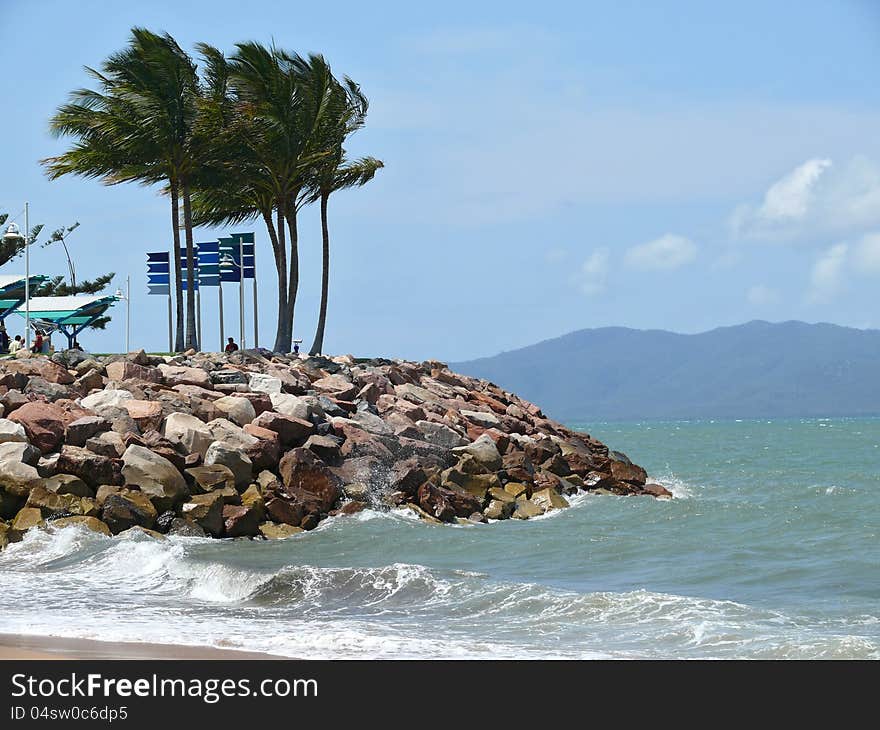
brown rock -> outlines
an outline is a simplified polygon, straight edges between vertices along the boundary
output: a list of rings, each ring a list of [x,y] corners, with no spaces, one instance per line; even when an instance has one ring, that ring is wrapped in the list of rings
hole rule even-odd
[[[38,357],[20,360],[4,360],[4,367],[8,372],[17,373],[30,377],[39,377],[49,382],[64,385],[73,384],[74,378],[67,370],[58,364],[46,358]]]
[[[221,537],[224,528],[223,511],[224,506],[222,494],[215,493],[193,495],[190,500],[182,505],[181,510],[182,516],[198,525],[209,534],[215,537]]]
[[[61,450],[55,467],[57,473],[74,475],[93,488],[103,484],[123,484],[122,469],[119,460],[96,454],[85,448],[65,445]]]
[[[162,383],[162,375],[158,369],[141,365],[131,361],[125,360],[122,360],[109,363],[105,366],[106,376],[111,380],[119,381],[130,380],[138,380],[158,383]]]
[[[291,499],[279,496],[272,496],[266,501],[265,506],[266,513],[276,522],[290,525],[299,526],[303,518],[304,514],[303,505]]]
[[[8,418],[12,421],[19,423],[24,427],[30,443],[38,448],[44,454],[54,451],[63,441],[66,425],[75,419],[57,403],[29,402],[16,409]]]
[[[314,426],[311,422],[289,416],[285,416],[268,410],[260,415],[251,423],[274,432],[278,434],[283,448],[287,449],[297,446],[301,446],[314,432]]]
[[[660,499],[669,499],[673,498],[673,493],[661,485],[653,483],[644,485],[643,492]]]
[[[208,465],[185,469],[185,475],[193,493],[206,493],[227,487],[235,490],[235,476],[229,468],[221,464]]]
[[[644,469],[636,465],[622,461],[618,461],[612,460],[610,465],[611,467],[611,474],[614,479],[638,486],[642,486],[646,483],[647,475]]]
[[[226,536],[231,537],[254,536],[258,534],[261,521],[261,515],[255,510],[249,507],[242,505],[224,505],[222,512]]]
[[[110,422],[99,416],[84,416],[68,423],[65,428],[65,433],[64,440],[67,445],[83,447],[89,439],[102,432],[108,431],[111,426]]]
[[[279,463],[279,471],[285,491],[302,502],[306,513],[328,513],[342,496],[339,480],[321,460],[309,450],[302,448],[290,450]]]
[[[157,516],[157,512],[147,497],[131,490],[124,490],[117,493],[111,494],[104,500],[101,512],[101,519],[114,535],[134,526],[151,528]]]

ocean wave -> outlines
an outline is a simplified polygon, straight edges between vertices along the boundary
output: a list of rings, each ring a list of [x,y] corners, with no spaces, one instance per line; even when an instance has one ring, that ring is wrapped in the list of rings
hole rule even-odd
[[[200,542],[174,538],[159,541],[140,535],[112,541],[78,529],[36,532],[0,555],[5,591],[0,631],[116,640],[208,645],[314,658],[643,657],[880,658],[876,617],[863,614],[851,622],[800,617],[737,602],[641,590],[579,593],[530,582],[497,581],[482,572],[443,569],[403,561],[379,566],[329,566],[287,563],[273,570],[256,569],[247,563],[264,564],[268,558],[289,557],[291,545],[230,543],[224,560]],[[6,570],[14,556],[29,561],[30,571]]]

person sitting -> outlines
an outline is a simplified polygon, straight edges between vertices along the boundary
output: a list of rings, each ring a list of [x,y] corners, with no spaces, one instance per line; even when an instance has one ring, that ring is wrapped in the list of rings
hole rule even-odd
[[[239,348],[232,337],[228,337],[228,343],[225,348],[225,352],[228,354],[239,350]]]
[[[16,335],[14,339],[10,344],[9,349],[9,353],[13,354],[17,353],[22,348],[24,344],[21,335]]]
[[[72,350],[83,351],[83,349],[76,339],[74,339],[73,343],[71,348]]]
[[[44,339],[42,330],[37,330],[33,343],[32,342],[31,352],[36,353],[42,353]]]

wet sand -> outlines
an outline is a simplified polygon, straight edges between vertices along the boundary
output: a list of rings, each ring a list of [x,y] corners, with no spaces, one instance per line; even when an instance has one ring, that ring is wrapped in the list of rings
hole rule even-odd
[[[228,650],[211,647],[182,646],[129,642],[107,642],[94,640],[54,637],[0,634],[0,660],[114,659],[131,660],[207,660],[213,659],[232,660],[276,660],[284,657],[256,652]]]

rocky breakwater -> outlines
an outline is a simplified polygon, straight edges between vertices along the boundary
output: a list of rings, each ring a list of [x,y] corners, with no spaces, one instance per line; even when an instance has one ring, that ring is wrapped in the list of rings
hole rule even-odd
[[[672,496],[663,486],[647,483],[646,471],[598,441],[547,418],[539,408],[488,382],[452,373],[442,363],[285,356],[262,351],[159,357],[138,353],[100,358],[69,350],[51,357],[24,357],[0,362],[0,548],[32,528],[77,524],[109,536],[128,531],[218,537],[281,538],[315,528],[325,517],[356,512],[366,507],[410,509],[427,521],[445,523],[529,518],[568,506],[567,497],[581,491],[620,495]]]

